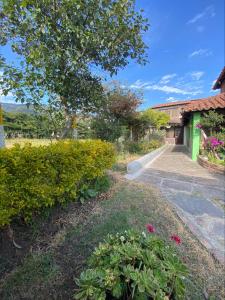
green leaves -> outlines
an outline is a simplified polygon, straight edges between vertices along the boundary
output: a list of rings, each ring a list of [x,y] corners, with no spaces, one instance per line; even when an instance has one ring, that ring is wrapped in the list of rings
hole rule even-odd
[[[143,18],[141,13],[134,11],[134,0],[111,0],[105,1],[93,0],[89,1],[69,0],[41,1],[12,0],[3,2],[0,23],[0,44],[13,44],[12,50],[24,61],[24,67],[10,66],[6,67],[10,72],[4,72],[4,83],[2,89],[8,89],[12,91],[20,90],[16,101],[39,103],[44,100],[39,91],[43,89],[48,97],[55,95],[61,99],[65,108],[71,111],[96,111],[100,108],[103,95],[103,89],[101,83],[101,78],[92,73],[93,66],[113,74],[129,63],[129,59],[136,59],[139,64],[146,64],[145,45],[141,35],[148,29],[147,20]],[[22,78],[15,82],[15,71],[21,72]],[[17,81],[17,85],[12,84]]]
[[[77,299],[83,300],[89,293],[89,300],[97,299],[94,294],[90,295],[90,290],[97,289],[105,295],[105,299],[112,297],[119,299],[131,299],[142,300],[153,299],[157,300],[174,299],[184,299],[185,293],[185,287],[184,283],[185,277],[188,273],[186,268],[177,257],[173,248],[168,245],[156,236],[145,236],[133,231],[125,231],[123,234],[109,235],[104,243],[101,243],[91,256],[89,263],[89,269],[81,273],[80,279],[76,281],[79,287],[79,291],[76,295]]]
[[[53,143],[47,146],[32,147],[28,144],[21,148],[19,145],[9,149],[1,149],[0,156],[0,227],[9,224],[14,217],[23,217],[27,221],[31,219],[32,215],[37,213],[41,210],[52,206],[57,203],[63,203],[67,201],[76,201],[79,191],[84,190],[88,183],[93,182],[99,177],[103,176],[105,170],[111,167],[114,161],[114,147],[108,143],[97,140],[78,142],[70,141]],[[93,190],[88,187],[88,194],[91,198],[100,190]]]
[[[225,120],[224,115],[216,112],[216,111],[211,110],[210,112],[204,113],[204,115],[201,119],[201,125],[205,128],[210,129],[212,131],[219,128],[224,122]]]
[[[149,126],[152,126],[158,129],[163,126],[166,126],[168,123],[170,119],[169,115],[164,112],[159,111],[151,109],[147,109],[140,115],[140,119],[145,123],[146,123],[146,127],[149,128]]]

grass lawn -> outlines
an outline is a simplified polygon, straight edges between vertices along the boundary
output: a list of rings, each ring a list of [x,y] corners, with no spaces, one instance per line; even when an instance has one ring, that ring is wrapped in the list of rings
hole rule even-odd
[[[51,141],[50,139],[33,139],[19,138],[16,138],[12,139],[6,139],[6,147],[9,148],[16,144],[18,144],[22,146],[27,143],[31,143],[34,146],[47,145],[52,142]]]
[[[117,175],[114,183],[110,192],[100,199],[96,199],[81,206],[75,203],[69,204],[68,208],[61,209],[56,215],[52,212],[45,218],[36,223],[34,228],[28,232],[29,236],[26,240],[31,239],[32,243],[23,250],[11,250],[16,252],[23,251],[27,254],[17,262],[17,266],[4,274],[0,282],[0,299],[4,300],[31,299],[72,299],[75,287],[73,277],[79,277],[80,272],[85,268],[86,260],[96,245],[109,233],[121,232],[132,227],[141,231],[145,230],[145,223],[152,223],[156,228],[158,234],[169,242],[170,234],[180,234],[183,243],[177,247],[178,254],[187,265],[191,274],[188,280],[188,299],[204,299],[206,293],[215,297],[210,299],[224,299],[224,270],[196,239],[179,219],[169,204],[153,189],[134,182],[129,182]],[[16,234],[18,243],[21,241],[17,230]]]

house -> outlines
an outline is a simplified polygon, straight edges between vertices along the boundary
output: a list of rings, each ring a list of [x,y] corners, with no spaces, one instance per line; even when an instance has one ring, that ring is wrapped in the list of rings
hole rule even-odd
[[[187,104],[191,101],[187,100],[189,101],[179,101],[163,104],[159,104],[151,108],[154,109],[167,113],[170,117],[169,126],[167,126],[166,131],[166,138],[165,136],[166,143],[171,144],[183,144],[184,140],[184,130],[182,114],[184,108],[186,104]]]
[[[182,144],[188,147],[190,153],[193,160],[197,160],[200,148],[200,144],[201,132],[196,126],[200,122],[202,114],[205,112],[212,110],[225,114],[225,67],[224,67],[213,87],[214,90],[220,89],[219,94],[205,98],[200,99],[179,101],[170,103],[163,104],[159,104],[152,107],[152,109],[156,109],[164,112],[169,114],[170,118],[169,125],[166,129],[166,135],[165,139],[167,144]]]

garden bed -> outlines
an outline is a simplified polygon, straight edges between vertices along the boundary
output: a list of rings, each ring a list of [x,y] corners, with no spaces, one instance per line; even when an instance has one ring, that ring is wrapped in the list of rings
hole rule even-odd
[[[217,173],[218,174],[225,174],[225,167],[222,165],[216,164],[209,161],[208,158],[200,155],[198,157],[198,163],[203,167],[207,169],[211,172]]]
[[[224,299],[224,269],[196,239],[179,219],[171,206],[155,190],[133,182],[126,181],[117,175],[110,192],[97,199],[87,202],[82,206],[77,203],[72,203],[64,208],[55,208],[43,219],[35,220],[35,227],[29,228],[22,226],[15,225],[16,241],[22,245],[23,249],[19,250],[21,254],[9,243],[5,251],[1,252],[2,264],[6,261],[11,262],[10,266],[2,274],[2,279],[0,283],[0,298],[4,300],[13,299],[72,299],[76,288],[73,277],[79,277],[81,271],[85,269],[87,259],[96,245],[105,238],[108,233],[122,232],[127,229],[133,228],[141,231],[145,230],[145,224],[150,222],[155,226],[157,235],[170,242],[168,237],[172,234],[178,234],[183,241],[177,248],[178,255],[189,268],[191,275],[187,290],[189,299],[204,299],[205,294],[213,295],[217,299]]]

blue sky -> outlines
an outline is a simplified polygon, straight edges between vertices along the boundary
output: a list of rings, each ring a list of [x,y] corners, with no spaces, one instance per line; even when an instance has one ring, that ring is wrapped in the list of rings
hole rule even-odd
[[[187,1],[175,0],[137,0],[137,8],[143,8],[145,16],[149,19],[150,27],[149,31],[144,34],[144,39],[149,48],[148,53],[149,63],[145,66],[140,66],[133,62],[124,69],[118,72],[117,76],[112,78],[120,81],[123,85],[136,91],[143,92],[144,102],[141,108],[146,108],[158,103],[165,103],[178,100],[194,99],[211,96],[219,92],[211,90],[213,82],[218,76],[224,65],[224,0],[191,0]],[[9,61],[14,58],[7,47],[2,49],[2,53]],[[1,102],[12,101],[12,97],[5,98],[1,95]]]
[[[145,34],[144,39],[148,46],[149,64],[143,67],[133,63],[120,72],[116,78],[125,85],[137,90],[141,90],[144,94],[144,102],[143,107],[148,107],[157,103],[164,103],[176,100],[194,99],[211,96],[219,92],[211,90],[213,81],[217,78],[224,65],[224,0],[191,0],[187,1],[175,0],[170,1],[166,0],[137,0],[138,6],[143,8],[150,24],[150,28],[149,32]]]

